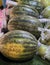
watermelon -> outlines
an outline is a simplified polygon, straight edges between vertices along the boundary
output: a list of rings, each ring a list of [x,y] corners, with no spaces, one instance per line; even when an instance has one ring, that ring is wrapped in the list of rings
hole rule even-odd
[[[36,1],[29,1],[28,4],[29,5],[36,9],[39,13],[40,15],[44,7],[43,6],[41,3],[35,0]]]
[[[9,31],[14,30],[24,30],[29,32],[36,36],[38,39],[40,35],[40,32],[38,31],[38,27],[42,27],[42,25],[38,19],[34,17],[26,15],[22,15],[18,17],[11,18],[8,23],[8,30],[11,30]]]
[[[19,6],[15,6],[11,9],[10,14],[10,18],[12,18],[14,16],[19,16],[24,14],[36,17],[38,18],[39,14],[37,10],[35,8],[28,5],[17,5]]]
[[[13,30],[15,31],[11,31],[5,34],[0,40],[0,44],[2,45],[1,49],[1,53],[6,57],[9,59],[19,61],[25,61],[30,59],[33,58],[35,51],[36,53],[37,45],[37,41],[35,37],[36,36],[34,36],[30,33],[25,31],[19,30]],[[2,40],[1,41],[1,39],[2,39]]]

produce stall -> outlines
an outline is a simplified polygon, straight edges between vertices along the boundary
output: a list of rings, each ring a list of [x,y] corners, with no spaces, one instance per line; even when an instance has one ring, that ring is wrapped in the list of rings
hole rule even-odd
[[[0,0],[0,65],[49,65],[50,63],[50,0]]]

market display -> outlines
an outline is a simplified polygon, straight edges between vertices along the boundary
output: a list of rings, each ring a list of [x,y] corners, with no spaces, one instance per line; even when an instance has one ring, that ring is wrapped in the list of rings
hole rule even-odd
[[[38,64],[45,65],[49,65],[50,63],[50,0],[43,0],[45,1],[41,0],[11,0],[12,3],[10,3],[10,0],[8,2],[7,0],[6,7],[5,9],[3,5],[3,9],[1,10],[0,11],[3,12],[5,13],[2,13],[0,16],[1,17],[2,14],[3,14],[3,17],[1,18],[0,19],[0,22],[2,22],[2,26],[0,23],[1,28],[0,26],[0,33],[2,33],[4,34],[0,36],[0,51],[1,55],[5,58],[3,59],[7,59],[5,62],[8,60],[8,63],[12,64],[11,63],[16,63],[15,65],[16,65],[17,65],[17,61],[18,62],[20,63],[21,62],[23,63],[25,60],[26,64],[26,65],[40,65]],[[33,59],[32,63],[33,61],[33,63],[36,62],[34,63],[36,64],[31,64],[31,61],[29,64],[26,63],[30,61],[28,60],[32,60]],[[1,8],[2,4],[1,1],[0,3],[1,3],[0,6]],[[42,60],[37,60],[39,58]],[[41,62],[44,61],[46,62]],[[14,1],[14,5],[13,3]],[[4,28],[4,32],[3,30]],[[5,32],[6,30],[6,34]],[[15,4],[16,3],[18,4]],[[15,64],[13,64],[12,65],[13,65]]]

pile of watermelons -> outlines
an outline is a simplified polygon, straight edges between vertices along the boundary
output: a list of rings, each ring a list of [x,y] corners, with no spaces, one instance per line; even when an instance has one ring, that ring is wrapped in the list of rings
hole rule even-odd
[[[0,53],[1,51],[0,56],[0,65],[49,65],[50,63],[50,22],[45,23],[41,23],[39,19],[44,19],[42,18],[50,19],[50,0],[43,0],[45,1],[41,0],[12,0],[18,2],[18,5],[17,6],[13,6],[11,9],[9,16],[9,20],[7,26],[8,32],[5,33],[0,39]]]

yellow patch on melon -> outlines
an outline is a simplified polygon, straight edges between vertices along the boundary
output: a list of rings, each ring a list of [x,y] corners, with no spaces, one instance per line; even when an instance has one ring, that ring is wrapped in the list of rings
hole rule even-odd
[[[4,54],[9,57],[14,58],[19,58],[20,56],[23,52],[25,48],[24,48],[22,44],[16,43],[6,43],[8,44],[4,44],[3,47],[2,51],[3,53]]]

